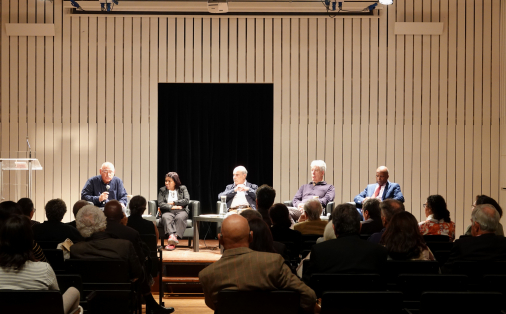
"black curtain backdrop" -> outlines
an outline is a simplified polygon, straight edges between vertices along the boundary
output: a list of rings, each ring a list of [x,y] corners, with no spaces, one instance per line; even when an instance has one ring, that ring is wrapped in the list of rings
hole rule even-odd
[[[174,171],[179,174],[182,184],[187,186],[191,199],[201,201],[201,213],[215,213],[218,194],[224,190],[227,184],[233,183],[233,169],[239,165],[245,166],[248,171],[247,181],[258,185],[267,184],[272,186],[273,170],[273,84],[185,83],[160,83],[158,94],[158,186],[163,187],[166,172]]]

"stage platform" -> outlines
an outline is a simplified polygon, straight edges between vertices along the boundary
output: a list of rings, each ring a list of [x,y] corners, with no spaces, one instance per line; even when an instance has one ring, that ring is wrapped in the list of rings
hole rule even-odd
[[[187,247],[188,242],[186,239],[182,239],[174,251],[169,251],[163,250],[163,263],[206,263],[210,264],[221,258],[218,240],[200,240],[199,247],[199,252],[193,252],[193,247]]]

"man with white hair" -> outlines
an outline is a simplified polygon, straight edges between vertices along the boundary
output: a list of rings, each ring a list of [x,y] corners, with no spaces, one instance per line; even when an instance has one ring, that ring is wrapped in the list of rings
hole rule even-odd
[[[256,191],[259,187],[257,185],[250,183],[246,181],[247,173],[246,167],[239,166],[234,169],[233,174],[233,178],[234,184],[227,185],[225,191],[218,195],[218,200],[220,200],[222,196],[226,196],[226,202],[228,208],[233,210],[237,209],[248,208],[256,209]]]
[[[326,170],[326,163],[322,160],[313,160],[310,164],[312,181],[307,184],[302,185],[292,200],[293,207],[289,207],[290,217],[295,221],[299,220],[300,217],[304,210],[304,204],[311,199],[318,199],[324,209],[328,203],[334,200],[335,196],[335,190],[334,186],[329,184],[323,180]]]
[[[109,162],[104,162],[99,170],[100,174],[89,179],[88,180],[82,190],[81,195],[81,199],[92,203],[98,207],[103,208],[109,200],[116,200],[120,202],[123,208],[125,208],[127,204],[127,193],[121,179],[115,176],[115,169],[113,164]]]
[[[386,199],[394,199],[404,203],[404,198],[399,184],[388,181],[389,175],[388,168],[384,166],[380,166],[376,171],[376,183],[370,184],[358,195],[354,199],[357,208],[362,208],[362,204],[369,198],[376,198],[382,201]]]

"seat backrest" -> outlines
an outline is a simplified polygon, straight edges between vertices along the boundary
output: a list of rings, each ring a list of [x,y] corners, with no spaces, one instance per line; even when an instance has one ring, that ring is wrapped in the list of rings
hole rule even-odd
[[[83,292],[83,288],[81,276],[78,274],[57,274],[56,277],[60,291],[63,293],[70,287],[73,287],[79,290],[80,294],[81,300],[85,300],[85,296]]]
[[[395,291],[333,291],[323,293],[321,307],[321,314],[346,314],[350,313],[389,314],[402,313],[403,303],[403,296],[401,292]]]
[[[418,300],[423,292],[430,291],[467,291],[468,277],[465,275],[452,275],[430,274],[400,274],[397,278],[397,287],[404,294],[407,299]]]
[[[424,292],[421,296],[420,314],[427,314],[468,313],[485,313],[490,314],[501,313],[501,306],[502,294],[497,292]]]
[[[140,234],[140,237],[143,242],[147,245],[151,252],[156,252],[157,250],[157,242],[156,235],[154,234]]]
[[[218,293],[218,301],[215,313],[220,314],[235,314],[239,313],[244,314],[297,314],[299,310],[300,294],[295,291],[285,291],[281,290],[275,291],[249,291],[227,290],[223,290]]]
[[[423,235],[425,242],[450,242],[450,240],[449,236],[445,235]]]
[[[388,260],[385,264],[385,269],[387,276],[396,276],[400,274],[439,274],[439,263],[436,261],[414,260],[402,261],[392,260]]]
[[[62,296],[60,291],[54,290],[0,290],[0,313],[29,313],[52,314],[63,314],[64,312]]]
[[[51,266],[55,272],[64,271],[65,271],[65,269],[63,251],[59,249],[43,249],[43,252],[48,262]]]
[[[317,297],[321,297],[325,291],[347,291],[351,290],[358,291],[382,291],[386,290],[386,284],[383,278],[378,274],[332,274],[319,273],[311,275],[309,286],[317,293]]]
[[[58,244],[62,242],[63,241],[36,241],[42,249],[57,249]]]
[[[454,243],[445,241],[446,242],[440,241],[427,241],[426,244],[430,249],[433,252],[437,251],[446,250],[451,251],[452,248]]]
[[[106,259],[67,259],[65,262],[65,267],[66,273],[73,274],[77,274],[81,275],[82,281],[84,283],[129,283],[129,271],[126,262],[122,260]]]

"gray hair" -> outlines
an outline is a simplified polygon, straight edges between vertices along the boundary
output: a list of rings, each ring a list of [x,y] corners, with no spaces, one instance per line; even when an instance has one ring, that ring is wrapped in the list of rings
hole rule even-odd
[[[320,218],[320,216],[322,212],[322,206],[319,200],[313,199],[311,199],[304,204],[304,210],[306,213],[308,220],[312,221],[321,219]]]
[[[326,163],[322,160],[313,160],[310,166],[311,168],[315,166],[319,168],[320,171],[325,172],[326,172]]]
[[[248,172],[247,171],[245,167],[243,166],[236,166],[238,167],[234,168],[233,173],[237,171],[236,170],[241,172],[247,175]]]
[[[76,219],[76,225],[78,230],[84,238],[88,238],[93,234],[100,231],[105,231],[107,223],[106,218],[102,210],[92,205],[85,205],[78,213]]]
[[[113,169],[111,170],[115,170],[115,169],[114,165],[110,162],[107,161],[102,164],[100,169],[101,169],[105,166],[109,166]]]
[[[498,212],[493,205],[487,204],[480,205],[476,205],[476,206],[472,213],[472,223],[476,222],[479,224],[482,231],[495,232],[499,224],[500,216]]]

